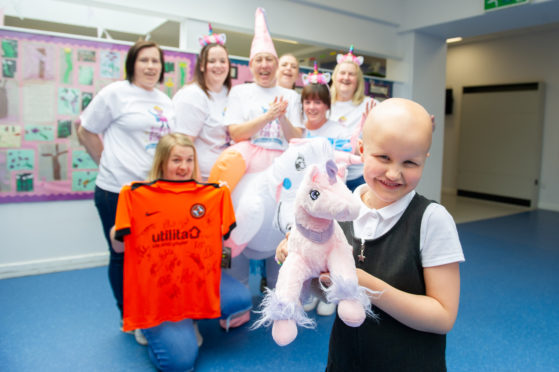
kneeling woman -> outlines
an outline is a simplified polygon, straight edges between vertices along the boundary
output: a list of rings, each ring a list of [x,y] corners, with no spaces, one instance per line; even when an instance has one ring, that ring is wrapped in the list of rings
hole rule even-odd
[[[233,319],[251,309],[251,296],[247,287],[220,270],[222,258],[222,238],[228,236],[235,223],[235,219],[229,189],[212,184],[199,183],[196,151],[190,139],[185,135],[174,133],[162,137],[157,146],[153,165],[147,182],[137,182],[124,186],[120,193],[113,235],[114,239],[125,244],[115,242],[114,249],[125,250],[123,330],[140,329],[147,341],[150,359],[158,370],[188,371],[193,369],[201,342],[201,337],[197,338],[195,319],[219,318],[227,330]]]

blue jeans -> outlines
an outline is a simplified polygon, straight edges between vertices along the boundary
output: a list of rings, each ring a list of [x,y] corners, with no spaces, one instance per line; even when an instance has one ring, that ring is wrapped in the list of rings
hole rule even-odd
[[[108,244],[110,255],[110,259],[108,269],[108,274],[109,280],[117,305],[122,317],[123,301],[123,277],[124,253],[116,253],[112,248],[110,240],[110,230],[115,223],[116,211],[119,194],[104,190],[96,186],[94,192],[94,202],[101,220],[104,234]]]
[[[141,330],[148,341],[148,350],[150,359],[157,369],[163,371],[192,371],[198,354],[198,346],[192,319],[185,319],[178,322],[164,322],[157,326]],[[222,271],[220,289],[221,318],[224,319],[244,312],[251,309],[252,305],[252,301],[249,289],[238,281]]]

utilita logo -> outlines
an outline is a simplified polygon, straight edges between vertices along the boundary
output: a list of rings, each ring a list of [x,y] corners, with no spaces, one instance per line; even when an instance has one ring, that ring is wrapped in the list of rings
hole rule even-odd
[[[152,234],[152,242],[160,242],[182,240],[191,239],[195,239],[199,238],[200,234],[200,229],[195,226],[190,229],[191,230],[185,231],[187,230],[173,229],[163,230],[156,234]]]

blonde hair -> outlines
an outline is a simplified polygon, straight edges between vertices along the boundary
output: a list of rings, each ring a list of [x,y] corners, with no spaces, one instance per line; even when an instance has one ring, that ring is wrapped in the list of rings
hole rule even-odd
[[[195,181],[200,181],[196,149],[190,138],[186,135],[179,133],[171,133],[161,137],[157,145],[152,166],[148,176],[148,181],[154,181],[163,177],[163,170],[169,159],[173,148],[178,145],[192,148],[194,155],[194,167],[192,177]]]
[[[350,61],[347,61],[337,64],[333,72],[332,79],[332,84],[330,92],[332,99],[332,103],[336,102],[337,98],[337,92],[336,88],[337,74],[338,74],[342,64],[349,63],[355,65],[356,67],[357,86],[352,98],[352,102],[356,105],[361,104],[364,99],[365,95],[365,87],[363,74],[360,68],[356,63]]]

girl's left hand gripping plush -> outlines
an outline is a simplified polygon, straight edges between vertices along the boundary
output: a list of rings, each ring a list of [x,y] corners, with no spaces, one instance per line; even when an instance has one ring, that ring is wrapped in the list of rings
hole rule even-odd
[[[267,326],[272,325],[272,337],[278,345],[284,346],[292,342],[297,337],[297,325],[308,328],[314,328],[315,322],[307,316],[303,309],[300,298],[303,285],[309,279],[318,277],[322,273],[329,271],[332,283],[325,291],[328,302],[338,303],[338,314],[344,323],[352,327],[359,327],[363,322],[367,314],[372,316],[371,305],[366,289],[358,285],[355,263],[352,252],[352,248],[348,243],[342,230],[336,221],[351,221],[358,217],[360,206],[359,200],[354,197],[338,175],[338,168],[332,160],[328,160],[325,165],[314,165],[309,168],[297,192],[295,200],[295,226],[291,231],[288,242],[288,255],[280,270],[275,290],[268,290],[262,302],[261,318],[252,327]]]

